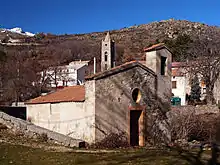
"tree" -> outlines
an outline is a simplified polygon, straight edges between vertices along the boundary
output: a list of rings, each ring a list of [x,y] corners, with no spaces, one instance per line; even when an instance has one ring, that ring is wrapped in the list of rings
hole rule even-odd
[[[195,101],[199,101],[201,96],[201,88],[199,84],[200,84],[199,79],[197,75],[196,74],[192,80],[191,85],[191,99]]]
[[[177,38],[173,39],[166,39],[163,41],[168,47],[169,48],[170,48],[173,53],[173,57],[174,61],[185,61],[187,58],[188,52],[190,47],[192,47],[192,45],[191,45],[193,41],[192,40],[189,35],[185,34],[180,34],[182,35],[178,35]]]
[[[200,75],[206,86],[206,100],[208,104],[215,104],[215,101],[213,93],[214,87],[216,82],[220,77],[220,49],[219,51],[220,43],[217,39],[215,40],[211,40],[207,39],[205,40],[197,40],[197,42],[195,42],[190,54],[189,55],[189,61],[187,62],[188,70],[191,74],[196,74]]]

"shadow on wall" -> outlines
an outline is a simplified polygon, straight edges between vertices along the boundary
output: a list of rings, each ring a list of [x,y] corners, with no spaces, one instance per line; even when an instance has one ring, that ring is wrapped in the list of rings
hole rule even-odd
[[[96,110],[101,111],[96,113],[96,133],[99,134],[99,139],[103,138],[112,133],[120,132],[124,132],[129,133],[128,131],[130,126],[129,116],[129,112],[128,107],[132,105],[134,102],[132,98],[132,90],[138,87],[140,89],[142,97],[139,105],[143,105],[147,108],[143,111],[145,111],[147,115],[145,116],[146,126],[144,127],[148,128],[152,127],[152,123],[148,123],[149,119],[153,117],[149,114],[152,114],[158,117],[155,118],[154,125],[158,125],[158,129],[165,129],[166,126],[166,130],[161,130],[161,133],[168,132],[168,123],[165,127],[160,125],[166,122],[159,122],[159,120],[166,120],[166,115],[162,112],[162,108],[163,103],[159,102],[162,100],[158,100],[156,96],[156,78],[145,70],[144,74],[142,69],[132,69],[121,73],[117,74],[101,80],[96,80]],[[147,135],[146,140],[149,140],[153,135],[151,129],[146,129],[145,135]],[[163,140],[167,141],[167,138],[163,139]],[[168,137],[166,136],[160,136],[163,137]]]

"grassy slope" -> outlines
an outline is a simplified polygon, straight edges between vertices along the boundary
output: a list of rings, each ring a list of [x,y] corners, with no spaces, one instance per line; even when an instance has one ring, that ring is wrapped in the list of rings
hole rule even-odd
[[[14,164],[21,165],[30,165],[28,164],[37,165],[69,165],[80,164],[84,165],[91,164],[95,165],[112,164],[137,164],[141,165],[143,164],[152,165],[156,165],[160,164],[165,165],[179,164],[177,165],[186,164],[195,164],[194,159],[191,158],[192,154],[187,155],[186,153],[180,155],[175,151],[166,151],[140,150],[130,151],[132,150],[126,151],[122,151],[118,153],[107,153],[97,154],[85,153],[63,152],[51,152],[40,149],[35,149],[23,146],[15,145],[11,145],[4,143],[0,143],[0,165]],[[189,161],[193,160],[193,162]]]

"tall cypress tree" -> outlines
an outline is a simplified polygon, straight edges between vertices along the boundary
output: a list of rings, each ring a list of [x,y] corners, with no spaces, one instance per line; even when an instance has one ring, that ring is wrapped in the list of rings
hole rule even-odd
[[[194,100],[198,100],[196,101],[200,100],[201,94],[201,88],[199,84],[200,84],[199,79],[197,75],[196,74],[192,80],[191,85],[191,99]]]

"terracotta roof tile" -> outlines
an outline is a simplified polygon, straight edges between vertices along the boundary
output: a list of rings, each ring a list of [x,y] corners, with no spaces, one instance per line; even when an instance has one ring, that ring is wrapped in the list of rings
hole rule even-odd
[[[170,49],[163,43],[159,43],[157,44],[156,44],[144,49],[145,52],[156,50],[160,49],[165,48],[171,53],[172,53]]]
[[[184,72],[179,68],[172,68],[172,75],[173,77],[178,76],[182,76],[180,77],[184,76]]]
[[[26,102],[26,104],[33,104],[50,103],[67,102],[83,102],[85,99],[85,87],[81,85],[77,85],[77,86],[66,87],[63,89],[61,89],[53,93],[48,94],[44,96],[40,96],[36,98],[29,100],[31,101]]]
[[[102,72],[100,72],[96,74],[89,76],[88,75],[85,79],[87,80],[98,79],[114,74],[115,74],[129,68],[136,67],[134,66],[139,66],[145,69],[146,70],[147,70],[154,75],[156,74],[150,69],[144,65],[137,61],[129,61],[131,62],[127,62],[123,64],[110,69]]]

